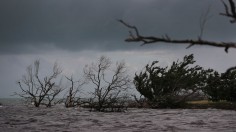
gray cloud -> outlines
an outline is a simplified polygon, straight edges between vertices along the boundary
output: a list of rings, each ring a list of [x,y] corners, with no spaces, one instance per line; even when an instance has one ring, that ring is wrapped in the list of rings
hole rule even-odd
[[[160,1],[162,0],[149,0],[145,1],[141,0],[121,0],[117,1],[101,0],[97,1],[75,0],[43,0],[39,1],[33,0],[26,0],[22,1],[16,0],[10,0],[6,1],[0,1],[0,46],[1,44],[0,52],[1,54],[32,53],[60,49],[72,51],[91,50],[100,50],[104,51],[111,50],[129,50],[134,48],[134,45],[127,44],[123,41],[127,34],[128,30],[115,20],[120,18],[139,27],[144,34],[162,35],[167,33],[176,38],[197,38],[199,31],[199,18],[202,12],[207,9],[208,6],[211,6],[211,13],[213,16],[209,21],[206,27],[206,33],[203,37],[216,40],[225,40],[232,39],[236,31],[232,29],[232,27],[227,20],[218,15],[219,12],[223,11],[222,5],[220,1],[208,0],[180,0],[176,1],[170,0]]]
[[[122,6],[119,2],[115,2],[111,3],[103,0],[98,2],[88,2],[79,0],[79,1],[72,0],[66,1],[62,0],[40,1],[25,0],[27,1],[16,1],[11,2],[1,1],[0,5],[1,11],[0,16],[2,20],[0,23],[1,28],[0,35],[1,36],[0,41],[2,47],[2,51],[11,52],[15,52],[15,49],[22,50],[28,50],[27,47],[31,45],[38,47],[38,45],[53,45],[57,48],[75,49],[79,50],[89,48],[97,48],[97,44],[103,48],[106,46],[100,43],[107,42],[112,42],[115,37],[117,33],[121,31],[115,31],[119,28],[111,28],[117,26],[115,19],[121,17],[123,11]]]

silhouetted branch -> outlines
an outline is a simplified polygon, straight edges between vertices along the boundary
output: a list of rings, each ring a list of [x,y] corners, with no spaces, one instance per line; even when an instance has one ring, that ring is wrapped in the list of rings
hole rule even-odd
[[[39,60],[35,60],[34,65],[34,67],[30,65],[31,66],[28,66],[26,70],[27,72],[18,83],[19,86],[21,90],[21,93],[14,93],[17,95],[25,99],[27,100],[25,101],[30,101],[30,103],[34,103],[35,108],[36,107],[38,107],[41,105],[46,105],[47,107],[51,107],[52,105],[52,103],[57,95],[64,90],[59,86],[62,84],[56,85],[56,83],[55,82],[57,77],[61,74],[62,70],[60,69],[56,63],[55,63],[53,68],[53,72],[51,76],[47,76],[42,79],[39,78],[39,68],[40,62]]]
[[[94,92],[90,92],[94,97],[90,99],[89,103],[91,108],[93,108],[98,111],[106,111],[106,109],[111,108],[111,111],[120,100],[122,93],[129,89],[131,81],[128,76],[127,73],[127,69],[124,62],[117,62],[115,69],[111,71],[111,65],[112,63],[110,59],[104,56],[101,56],[97,62],[87,66],[84,69],[84,75],[86,79],[88,82],[92,82],[95,87]],[[110,79],[106,80],[105,76],[109,73],[111,77]]]
[[[229,4],[228,6],[223,0],[221,0],[223,4],[225,9],[225,13],[221,13],[219,14],[227,17],[231,18],[233,19],[229,21],[232,23],[235,23],[236,21],[236,11],[235,4],[233,0],[228,0]]]
[[[76,81],[75,82],[72,75],[70,78],[66,76],[65,77],[69,82],[70,80],[71,85],[68,91],[68,94],[65,100],[65,105],[68,109],[68,107],[73,107],[77,106],[80,102],[79,102],[81,98],[79,97],[77,97],[77,93],[80,93],[81,91],[82,86],[87,82],[83,81],[80,81],[82,80]]]
[[[200,38],[196,40],[192,39],[173,39],[171,38],[167,35],[161,37],[145,36],[140,35],[138,30],[137,27],[133,26],[132,26],[128,24],[122,20],[117,20],[127,27],[131,29],[135,32],[136,35],[134,36],[132,32],[133,31],[129,31],[131,32],[129,38],[125,39],[126,42],[143,42],[142,46],[143,45],[144,45],[161,42],[165,43],[180,44],[189,44],[191,45],[186,48],[188,48],[194,45],[205,45],[217,47],[224,48],[226,53],[228,53],[228,49],[231,48],[236,48],[236,43],[234,42],[219,42],[204,40]]]

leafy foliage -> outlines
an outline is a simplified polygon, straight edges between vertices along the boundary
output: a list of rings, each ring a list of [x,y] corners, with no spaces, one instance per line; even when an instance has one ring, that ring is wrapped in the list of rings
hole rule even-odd
[[[209,100],[214,101],[227,100],[225,101],[235,102],[236,100],[236,70],[233,70],[227,73],[221,74],[217,73],[219,72],[214,72],[214,74],[211,74],[208,80],[208,82],[204,92],[208,95]]]
[[[134,79],[134,83],[136,87],[137,90],[152,103],[152,107],[177,107],[186,101],[186,100],[197,92],[200,92],[202,88],[206,86],[206,80],[208,76],[208,74],[214,71],[210,69],[206,70],[205,70],[201,67],[197,65],[193,67],[189,67],[189,65],[196,63],[195,62],[193,54],[184,57],[182,62],[176,61],[178,62],[173,62],[169,69],[167,66],[163,68],[157,65],[159,61],[155,61],[150,65],[146,65],[146,69],[145,71],[135,75]]]

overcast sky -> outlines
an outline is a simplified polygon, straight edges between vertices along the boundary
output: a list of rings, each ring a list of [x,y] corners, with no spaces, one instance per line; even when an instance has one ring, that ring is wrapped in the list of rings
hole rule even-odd
[[[191,38],[196,39],[200,33],[199,20],[202,13],[206,12],[207,8],[210,8],[209,16],[212,16],[208,20],[205,28],[203,38],[205,39],[219,41],[236,41],[236,25],[229,24],[229,19],[219,15],[224,9],[220,0],[39,0],[1,0],[0,5],[0,97],[8,97],[19,89],[16,83],[25,73],[26,67],[31,64],[36,59],[41,59],[43,71],[47,71],[47,69],[51,67],[56,60],[63,69],[63,75],[80,75],[82,68],[86,65],[94,61],[102,55],[110,57],[113,62],[124,60],[128,66],[131,76],[136,72],[141,70],[146,64],[158,59],[162,66],[170,65],[172,61],[180,59],[185,55],[193,53],[198,64],[207,68],[213,68],[221,72],[225,71],[228,67],[236,65],[236,54],[235,49],[230,49],[228,54],[224,53],[224,49],[204,46],[195,46],[189,49],[184,48],[188,46],[177,46],[166,44],[157,44],[142,46],[138,43],[127,43],[123,41],[128,35],[129,30],[117,21],[117,19],[122,19],[127,22],[138,27],[141,33],[145,35],[160,36],[166,34],[173,38],[181,39],[186,38]]]

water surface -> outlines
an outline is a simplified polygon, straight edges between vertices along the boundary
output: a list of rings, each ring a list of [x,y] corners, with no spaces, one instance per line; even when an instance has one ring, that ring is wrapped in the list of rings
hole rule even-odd
[[[111,131],[136,132],[149,131],[153,132],[160,131],[193,131],[200,132],[198,131],[207,132],[232,132],[236,131],[236,111],[227,110],[207,109],[193,109],[195,110],[187,109],[130,109],[126,112],[120,113],[112,113],[90,112],[86,109],[78,108],[72,108],[66,109],[63,105],[59,105],[52,108],[40,108],[28,107],[20,105],[9,105],[0,107],[0,131],[23,131],[65,131],[94,131],[99,132],[105,131],[109,132]]]

